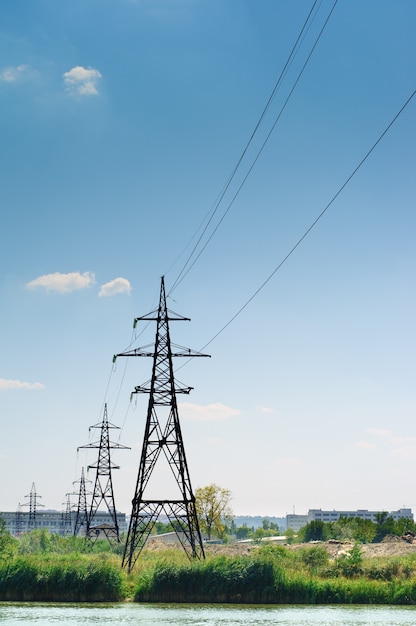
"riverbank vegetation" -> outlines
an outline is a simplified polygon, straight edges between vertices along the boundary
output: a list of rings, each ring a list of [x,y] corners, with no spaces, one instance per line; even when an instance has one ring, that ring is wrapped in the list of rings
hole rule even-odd
[[[20,556],[0,563],[0,600],[5,601],[103,602],[124,600],[127,594],[126,581],[120,568],[119,559],[110,556],[84,555],[77,553],[70,555],[64,555],[57,553]]]
[[[166,602],[246,603],[333,604],[387,604],[410,605],[416,603],[416,554],[403,557],[384,559],[364,559],[358,545],[331,561],[325,548],[321,546],[303,547],[295,550],[281,546],[265,545],[252,551],[249,556],[222,556],[208,557],[206,561],[175,563],[161,557],[139,570],[134,597],[135,601]]]
[[[294,546],[279,546],[269,543],[254,545],[244,555],[226,545],[229,554],[221,553],[221,546],[207,546],[207,557],[205,561],[189,561],[180,547],[163,547],[160,543],[157,549],[144,549],[131,575],[121,568],[121,545],[112,547],[105,541],[92,543],[80,538],[53,535],[44,530],[35,530],[17,539],[4,534],[0,543],[0,601],[104,602],[115,601],[160,602],[235,603],[354,604],[359,603],[409,605],[416,604],[416,551],[404,556],[365,558],[358,542],[331,559],[323,544],[306,544]]]

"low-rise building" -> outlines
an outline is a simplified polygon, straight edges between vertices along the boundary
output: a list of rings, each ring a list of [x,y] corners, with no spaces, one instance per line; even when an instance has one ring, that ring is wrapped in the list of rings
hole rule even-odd
[[[1,512],[0,515],[4,520],[6,524],[6,529],[14,536],[36,529],[45,529],[54,534],[59,534],[63,535],[72,534],[75,526],[76,512],[72,511],[69,513],[52,510],[41,510],[34,515],[28,511],[6,512]],[[113,521],[112,517],[108,511],[98,511],[94,517],[94,526],[110,524],[109,525],[113,526]],[[128,530],[127,529],[126,513],[117,512],[117,517],[120,533]],[[85,534],[85,528],[80,528],[80,534]]]
[[[286,514],[286,528],[289,529],[289,528],[296,532],[298,532],[302,527],[306,525],[309,521],[308,515],[290,514]]]
[[[358,518],[377,522],[378,516],[385,511],[371,511],[363,509],[355,510],[335,510],[309,509],[308,514],[304,515],[289,514],[286,516],[287,528],[290,528],[296,532],[301,528],[312,521],[335,522],[342,517],[345,518]],[[413,520],[413,514],[411,508],[402,508],[395,511],[387,512],[388,516],[393,518],[396,521],[400,519],[405,518]]]

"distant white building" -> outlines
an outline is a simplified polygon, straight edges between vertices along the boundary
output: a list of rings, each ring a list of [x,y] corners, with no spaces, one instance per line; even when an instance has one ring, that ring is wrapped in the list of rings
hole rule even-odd
[[[37,528],[35,529],[45,529],[54,534],[72,534],[75,526],[76,511],[71,511],[69,516],[67,513],[53,510],[36,511],[34,519],[30,515],[30,511],[6,512],[0,512],[0,516],[5,520],[6,528],[14,537]],[[98,511],[94,517],[94,525],[103,525],[108,524],[112,526],[113,522],[112,516],[107,512]],[[117,517],[120,533],[127,530],[126,514],[117,512]],[[81,528],[80,534],[85,534],[85,528]]]
[[[286,528],[289,529],[289,528],[296,532],[298,532],[302,527],[306,525],[309,521],[308,515],[288,514],[286,516]]]
[[[341,517],[348,518],[357,518],[369,520],[373,522],[377,522],[377,516],[384,511],[354,510],[332,510],[310,509],[307,515],[288,514],[286,517],[287,528],[290,528],[296,532],[301,528],[312,521],[335,522]],[[401,508],[400,510],[388,512],[388,516],[392,517],[396,521],[400,519],[405,518],[413,520],[413,514],[411,508]]]

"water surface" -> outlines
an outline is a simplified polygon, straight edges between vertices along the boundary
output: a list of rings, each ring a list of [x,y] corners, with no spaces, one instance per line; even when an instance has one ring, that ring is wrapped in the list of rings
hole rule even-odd
[[[44,626],[55,624],[62,626],[116,625],[161,626],[270,626],[275,625],[286,626],[416,626],[416,608],[378,607],[356,606],[352,607],[330,606],[271,606],[187,605],[112,604],[84,604],[0,603],[0,624],[13,626],[28,625]]]

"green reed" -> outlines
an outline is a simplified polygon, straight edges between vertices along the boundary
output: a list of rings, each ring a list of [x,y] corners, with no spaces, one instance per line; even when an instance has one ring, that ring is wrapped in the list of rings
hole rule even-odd
[[[206,561],[189,561],[182,549],[173,547],[159,550],[143,550],[131,574],[121,569],[121,556],[104,552],[100,554],[75,552],[69,553],[55,552],[51,549],[32,554],[16,554],[0,559],[0,601],[110,602],[134,599],[143,602],[178,602],[274,604],[386,604],[407,605],[416,604],[416,556],[364,559],[358,546],[349,553],[331,561],[323,547],[318,545],[299,547],[295,549],[267,545],[253,549],[248,556],[217,556],[208,549]]]
[[[374,559],[361,563],[358,551],[353,552],[350,559],[341,559],[340,563],[330,561],[323,548],[318,546],[302,548],[294,551],[279,547],[268,546],[255,551],[249,557],[213,556],[204,561],[175,563],[155,557],[148,567],[138,573],[134,599],[138,601],[165,602],[255,603],[328,604],[332,603],[349,604],[416,604],[416,574],[414,568],[414,559],[405,558],[378,562]]]
[[[35,555],[20,556],[8,561],[0,563],[0,600],[19,601],[41,601],[90,602],[117,601],[125,598],[126,591],[125,577],[120,568],[119,559],[80,555],[67,555],[51,554],[47,556]]]

